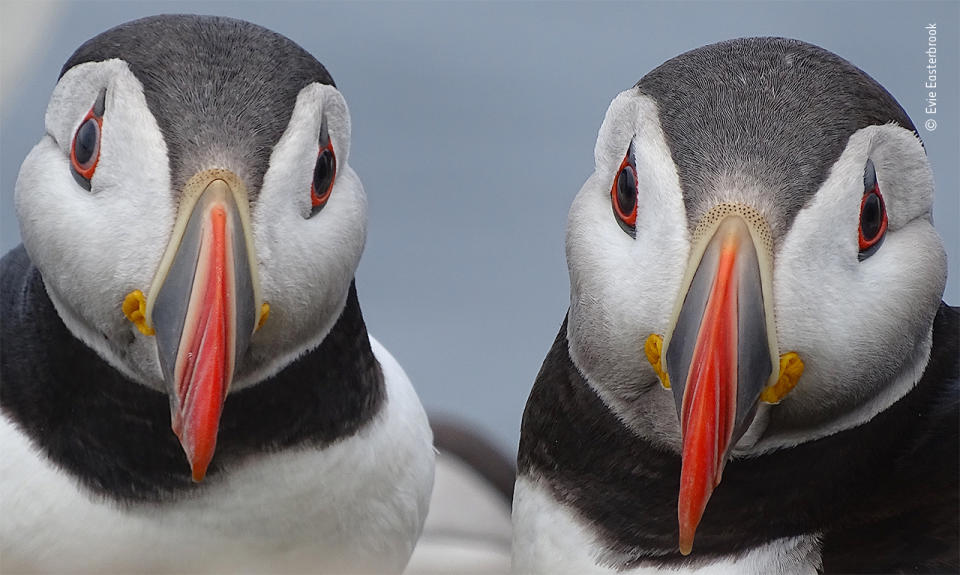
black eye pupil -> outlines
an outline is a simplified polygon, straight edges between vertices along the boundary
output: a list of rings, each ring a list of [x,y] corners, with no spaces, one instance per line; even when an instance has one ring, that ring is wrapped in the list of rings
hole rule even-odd
[[[625,166],[620,172],[618,179],[617,198],[618,205],[623,215],[627,216],[631,215],[635,207],[637,199],[636,194],[636,180],[632,167]]]
[[[875,193],[870,193],[863,202],[861,217],[861,229],[864,240],[870,241],[876,238],[880,231],[882,226],[882,205],[879,196]]]
[[[91,117],[78,129],[75,141],[75,155],[77,163],[82,166],[88,164],[94,157],[96,151],[99,134],[99,127],[96,121]]]
[[[332,153],[329,149],[325,149],[320,153],[314,170],[313,179],[314,190],[318,197],[325,194],[332,180],[334,173],[334,161]]]

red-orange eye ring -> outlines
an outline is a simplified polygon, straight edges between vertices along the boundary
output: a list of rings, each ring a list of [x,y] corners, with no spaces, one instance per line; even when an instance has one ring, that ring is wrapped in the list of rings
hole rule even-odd
[[[314,169],[310,192],[311,209],[310,218],[322,210],[331,195],[336,175],[337,167],[336,156],[327,127],[325,116],[321,123],[319,135],[319,149]]]
[[[616,218],[622,229],[632,237],[636,234],[637,209],[638,199],[637,174],[633,159],[632,143],[630,148],[621,163],[611,189],[611,201]]]
[[[884,238],[888,225],[888,218],[883,198],[879,188],[874,165],[871,160],[867,160],[864,177],[864,194],[861,200],[858,230],[859,259],[862,260],[871,255],[878,249]]]
[[[102,117],[95,113],[95,109],[91,108],[78,127],[71,144],[70,158],[72,167],[76,174],[88,182],[92,179],[98,163],[100,152],[100,146],[102,131]]]
[[[883,199],[878,190],[864,195],[861,201],[860,223],[858,227],[858,239],[860,252],[871,249],[882,240],[888,226],[888,220]]]
[[[310,194],[311,202],[311,216],[315,214],[323,208],[331,195],[336,174],[336,156],[331,142],[328,142],[326,147],[320,149],[318,155],[311,184]]]

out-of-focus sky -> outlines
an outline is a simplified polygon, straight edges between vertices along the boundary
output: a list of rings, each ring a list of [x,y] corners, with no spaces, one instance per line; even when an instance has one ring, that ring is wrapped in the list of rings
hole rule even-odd
[[[370,206],[369,239],[356,282],[370,331],[388,347],[407,370],[428,410],[461,416],[491,436],[505,450],[515,451],[523,407],[535,376],[563,318],[568,302],[568,279],[564,253],[565,216],[575,194],[592,170],[595,138],[609,101],[657,65],[681,52],[712,42],[743,36],[777,35],[802,39],[836,52],[873,76],[899,100],[920,130],[938,182],[934,221],[948,248],[950,276],[945,300],[960,305],[960,145],[958,79],[960,4],[953,2],[731,2],[623,3],[607,2],[521,3],[359,2],[355,3],[247,2],[5,2],[0,40],[0,90],[0,248],[4,252],[20,242],[12,200],[19,164],[43,133],[43,114],[61,65],[82,42],[117,24],[149,14],[186,12],[225,15],[249,20],[288,36],[325,63],[350,106],[353,122],[351,163],[365,184]],[[937,115],[926,115],[928,26],[936,22],[939,67]],[[939,124],[934,132],[922,127],[931,118]]]

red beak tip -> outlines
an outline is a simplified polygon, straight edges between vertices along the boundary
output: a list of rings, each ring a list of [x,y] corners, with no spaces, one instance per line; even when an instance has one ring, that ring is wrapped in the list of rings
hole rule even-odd
[[[187,453],[187,458],[191,468],[191,472],[193,481],[198,483],[204,480],[208,470],[209,465],[213,457],[214,447],[215,446],[211,445],[198,451],[194,445],[193,454]]]
[[[198,454],[198,446],[189,443],[187,439],[181,435],[182,425],[175,424],[173,427],[175,433],[180,441],[191,469],[192,480],[197,483],[202,482],[206,475],[210,461],[212,460],[214,448],[210,446],[202,451],[209,453],[206,456]]]
[[[689,509],[687,514],[680,512],[679,523],[679,549],[681,554],[685,556],[691,553],[696,533],[696,531],[702,517],[702,507],[699,514],[694,511]]]
[[[206,473],[206,465],[202,466],[192,467],[192,478],[195,483],[199,483],[203,481],[205,477]]]

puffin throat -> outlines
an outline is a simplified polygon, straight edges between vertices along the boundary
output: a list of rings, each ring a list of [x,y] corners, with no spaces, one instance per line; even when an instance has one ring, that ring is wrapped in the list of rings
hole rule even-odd
[[[246,200],[235,181],[232,185],[220,170],[202,178],[186,191],[174,235],[151,291],[154,296],[148,304],[147,317],[156,328],[158,353],[170,401],[172,429],[180,441],[196,482],[204,479],[215,452],[221,416],[238,359],[244,354],[260,317],[252,245],[245,216]]]

